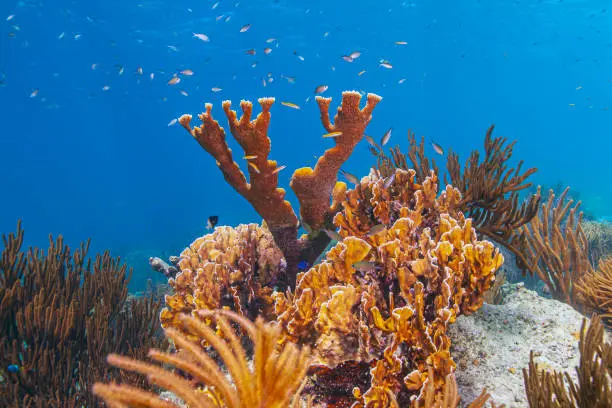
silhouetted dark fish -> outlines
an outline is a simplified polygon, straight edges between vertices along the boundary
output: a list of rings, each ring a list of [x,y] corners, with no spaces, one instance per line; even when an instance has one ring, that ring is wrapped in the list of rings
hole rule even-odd
[[[214,215],[208,217],[207,225],[207,229],[212,229],[217,225],[218,221],[218,216]]]
[[[323,231],[327,234],[329,238],[335,241],[342,241],[342,236],[337,232],[333,230],[324,229],[321,231]]]

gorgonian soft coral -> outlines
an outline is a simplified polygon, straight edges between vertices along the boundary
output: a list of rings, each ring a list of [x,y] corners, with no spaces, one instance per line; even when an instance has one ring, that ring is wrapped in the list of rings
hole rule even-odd
[[[471,222],[457,208],[461,198],[459,191],[448,185],[438,198],[438,180],[434,172],[420,184],[415,183],[415,171],[398,169],[386,180],[374,171],[347,194],[342,211],[335,216],[334,223],[343,239],[331,249],[322,263],[299,275],[294,293],[274,293],[275,309],[287,340],[312,345],[318,363],[329,368],[319,371],[318,385],[325,383],[325,375],[337,376],[333,368],[355,362],[364,371],[370,369],[370,382],[368,391],[350,387],[318,390],[324,398],[349,401],[356,400],[355,406],[403,406],[410,401],[417,407],[422,401],[421,390],[432,381],[436,391],[441,396],[446,376],[451,373],[455,365],[450,355],[450,341],[445,329],[461,313],[470,313],[482,306],[484,293],[491,285],[504,259],[490,242],[478,240]]]

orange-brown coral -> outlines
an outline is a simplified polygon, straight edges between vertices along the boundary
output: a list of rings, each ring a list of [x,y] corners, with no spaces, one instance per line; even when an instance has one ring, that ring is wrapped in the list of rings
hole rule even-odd
[[[333,219],[344,239],[331,249],[322,263],[299,275],[295,293],[274,293],[277,318],[288,340],[313,345],[316,362],[332,368],[350,362],[362,362],[362,371],[371,367],[369,390],[362,393],[361,389],[326,390],[336,399],[357,400],[357,406],[394,406],[394,398],[402,407],[410,402],[414,407],[423,402],[422,388],[429,377],[428,369],[432,369],[437,398],[441,398],[446,376],[452,372],[454,364],[450,355],[450,340],[446,333],[447,325],[453,322],[459,313],[471,313],[482,305],[484,292],[493,284],[495,272],[504,260],[490,242],[478,241],[471,222],[457,209],[462,197],[457,190],[449,186],[438,196],[437,176],[433,172],[420,184],[415,183],[415,170],[397,170],[386,179],[374,171],[347,194],[342,211]]]
[[[578,302],[587,309],[600,315],[608,327],[612,327],[612,257],[608,257],[600,260],[597,271],[588,271],[578,281],[575,286],[578,293]]]
[[[158,350],[151,350],[148,355],[155,361],[176,367],[179,371],[173,372],[158,365],[147,363],[116,355],[109,355],[108,362],[116,367],[146,375],[150,383],[172,391],[190,407],[209,408],[218,407],[241,408],[264,407],[274,408],[299,407],[300,386],[303,382],[310,358],[307,346],[301,349],[291,343],[279,346],[280,328],[271,323],[265,323],[260,316],[254,323],[234,313],[223,311],[207,311],[202,318],[212,318],[219,327],[219,334],[196,318],[183,314],[179,319],[184,331],[190,333],[192,337],[208,342],[220,357],[224,366],[231,376],[231,380],[227,378],[221,367],[209,354],[202,351],[199,342],[190,340],[176,329],[167,329],[165,334],[181,348],[180,352],[169,353]],[[109,385],[97,383],[92,391],[100,396],[112,407],[153,407],[178,408],[176,404],[161,399],[158,395],[130,386],[113,384]],[[254,354],[252,364],[241,344],[240,333],[233,329],[231,323],[236,324],[240,330],[244,330],[253,343]],[[189,374],[191,381],[179,373]]]
[[[223,101],[223,108],[228,119],[231,133],[243,149],[248,160],[249,183],[237,163],[233,161],[232,154],[225,140],[225,131],[211,116],[212,104],[206,104],[206,112],[199,115],[203,124],[199,127],[191,127],[191,115],[182,115],[180,122],[207,152],[215,158],[227,182],[249,201],[266,222],[278,246],[282,250],[287,262],[286,275],[289,286],[294,283],[298,263],[302,260],[312,263],[330,241],[325,234],[319,234],[318,239],[298,239],[298,220],[289,202],[284,199],[285,190],[277,187],[279,168],[276,161],[268,160],[271,146],[267,133],[271,115],[270,110],[275,98],[260,98],[262,112],[251,122],[253,106],[249,101],[241,101],[243,115],[239,120],[235,111],[231,110],[231,102]],[[340,132],[335,139],[335,147],[328,149],[319,159],[314,169],[302,168],[295,171],[290,185],[299,199],[302,222],[315,229],[321,228],[330,221],[337,208],[330,200],[342,197],[346,185],[337,182],[337,174],[340,167],[349,157],[357,143],[361,140],[374,108],[381,98],[374,94],[368,94],[366,107],[359,109],[361,95],[357,92],[344,92],[341,106],[332,124],[329,117],[330,98],[317,97],[323,125],[329,131]]]
[[[214,232],[197,239],[181,253],[179,263],[180,273],[168,282],[174,289],[175,294],[166,296],[167,307],[161,313],[162,327],[182,327],[178,319],[182,313],[190,313],[194,311],[217,309],[228,307],[241,315],[253,320],[259,315],[270,318],[272,301],[270,297],[274,280],[285,266],[282,253],[274,243],[271,233],[266,228],[252,224],[235,227],[217,227]]]

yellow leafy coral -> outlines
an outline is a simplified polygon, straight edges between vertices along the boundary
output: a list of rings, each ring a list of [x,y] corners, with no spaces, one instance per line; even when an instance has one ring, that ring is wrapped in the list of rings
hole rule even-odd
[[[213,309],[228,308],[252,320],[259,315],[270,318],[272,311],[271,287],[275,278],[284,267],[284,261],[282,253],[274,243],[271,233],[265,228],[252,223],[235,227],[217,227],[213,233],[198,238],[181,253],[178,264],[180,271],[174,279],[170,279],[169,284],[174,288],[174,294],[166,296],[166,306],[161,313],[162,327],[183,327],[179,320],[181,314]]]
[[[333,369],[344,370],[348,364],[370,373],[369,389],[364,392],[359,388],[352,389],[320,386],[319,391],[323,399],[357,401],[355,406],[377,407],[418,405],[423,403],[423,385],[430,380],[435,388],[434,401],[442,397],[447,376],[452,373],[455,365],[450,355],[450,340],[446,333],[447,326],[461,313],[472,313],[482,305],[484,292],[491,286],[504,259],[490,242],[478,240],[470,219],[465,219],[458,207],[462,195],[449,185],[438,197],[437,177],[433,172],[420,184],[416,183],[414,170],[397,169],[389,178],[383,178],[374,170],[346,195],[342,211],[335,216],[334,221],[344,239],[332,248],[323,262],[298,275],[297,287],[293,293],[274,293],[275,309],[287,340],[312,345],[316,363],[329,368],[318,373],[318,384],[325,384],[324,375],[337,376]]]

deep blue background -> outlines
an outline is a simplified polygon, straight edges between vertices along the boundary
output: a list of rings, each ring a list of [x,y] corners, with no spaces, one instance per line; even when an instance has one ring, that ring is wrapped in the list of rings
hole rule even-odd
[[[279,177],[285,188],[294,169],[309,164],[334,142],[320,137],[323,132],[312,96],[315,85],[328,84],[335,108],[343,89],[358,89],[383,95],[367,133],[378,137],[393,125],[392,144],[399,143],[405,148],[408,127],[465,157],[473,148],[481,148],[484,134],[491,122],[497,124],[497,133],[518,140],[515,156],[540,169],[532,180],[550,185],[560,181],[580,192],[585,208],[599,217],[612,216],[610,156],[612,149],[612,14],[604,1],[375,1],[221,1],[213,11],[214,1],[4,1],[0,2],[0,165],[0,231],[14,231],[17,218],[23,218],[28,245],[47,245],[47,233],[63,234],[70,245],[91,236],[94,252],[107,247],[137,267],[133,289],[155,274],[146,267],[147,256],[176,254],[204,231],[207,215],[218,214],[222,225],[260,221],[258,215],[223,180],[213,161],[181,127],[166,125],[181,113],[199,113],[206,101],[214,102],[215,117],[225,124],[220,101],[277,96],[270,133],[273,143],[272,158],[289,167]],[[363,142],[344,168],[363,176],[374,161]],[[175,86],[166,84],[173,74],[188,68],[196,73]],[[341,56],[357,50],[363,54],[353,63],[342,61]],[[262,52],[269,37],[277,38],[270,56]],[[192,33],[206,33],[212,41],[205,43],[193,37]],[[279,101],[297,102],[302,110],[286,108]],[[380,58],[391,61],[393,70],[378,67]],[[275,80],[264,88],[261,82],[269,73]],[[229,22],[215,20],[218,15],[232,16]],[[240,34],[240,26],[251,24],[251,30]],[[254,57],[244,53],[250,48],[258,50]],[[296,77],[294,85],[280,76]],[[224,88],[220,93],[211,92],[211,86]],[[29,98],[33,89],[40,89],[36,98]],[[237,157],[242,153],[231,141]],[[145,75],[135,73],[141,66]]]

